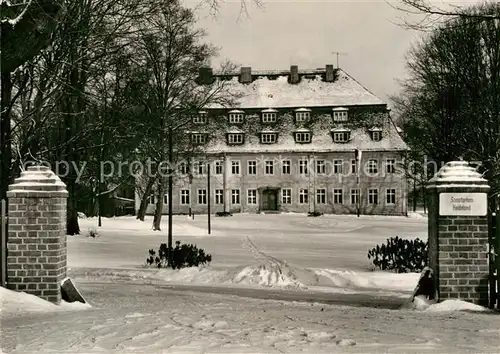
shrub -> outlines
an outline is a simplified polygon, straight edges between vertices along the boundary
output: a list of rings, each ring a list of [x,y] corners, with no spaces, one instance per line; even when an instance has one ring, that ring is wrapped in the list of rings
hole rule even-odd
[[[176,241],[176,245],[173,249],[173,260],[172,269],[178,269],[188,267],[196,267],[200,265],[205,265],[211,263],[212,257],[210,254],[206,254],[203,249],[198,249],[196,245],[190,244],[183,244],[179,241]],[[155,266],[159,268],[168,268],[168,244],[162,243],[159,248],[157,256],[154,249],[149,249],[149,256],[146,260],[147,265],[151,266]]]
[[[372,259],[373,266],[382,270],[392,270],[398,273],[413,272],[421,272],[428,263],[428,243],[418,239],[412,240],[402,239],[397,236],[386,240],[387,244],[378,245],[368,252],[368,259]]]
[[[224,212],[216,212],[216,216],[221,217],[233,216],[234,215],[230,212],[222,211]]]
[[[314,212],[308,212],[308,216],[311,217],[315,217],[322,216],[323,214],[323,213],[316,211],[312,211]]]

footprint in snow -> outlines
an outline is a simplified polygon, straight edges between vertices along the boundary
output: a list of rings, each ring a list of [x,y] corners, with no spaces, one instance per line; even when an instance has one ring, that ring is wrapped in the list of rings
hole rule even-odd
[[[336,343],[339,346],[345,347],[349,346],[353,346],[356,345],[356,342],[352,340],[348,339],[340,339],[342,340],[337,340]]]

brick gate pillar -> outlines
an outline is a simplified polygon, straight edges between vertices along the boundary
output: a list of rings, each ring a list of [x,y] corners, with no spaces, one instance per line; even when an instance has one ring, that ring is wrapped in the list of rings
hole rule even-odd
[[[12,290],[21,291],[35,295],[56,304],[60,304],[61,298],[60,282],[66,277],[67,254],[66,241],[66,201],[68,193],[65,184],[50,170],[44,166],[31,166],[21,174],[9,188],[7,195],[9,202],[9,219],[7,247],[8,251],[7,260],[7,287]]]
[[[466,161],[457,161],[446,163],[429,182],[429,214],[428,223],[429,265],[434,271],[438,300],[459,299],[488,307],[488,279],[489,275],[487,197],[489,187],[486,180]]]

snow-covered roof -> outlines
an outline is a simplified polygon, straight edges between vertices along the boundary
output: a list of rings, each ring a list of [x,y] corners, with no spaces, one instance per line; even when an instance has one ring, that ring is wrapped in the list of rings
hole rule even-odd
[[[237,97],[242,97],[237,100],[236,108],[260,108],[264,109],[271,108],[316,107],[365,105],[381,105],[386,104],[364,87],[351,76],[341,69],[337,69],[335,81],[331,82],[324,81],[322,77],[323,73],[317,70],[312,75],[302,76],[299,83],[290,84],[287,72],[282,72],[273,77],[252,73],[254,80],[250,83],[240,84],[238,74],[225,75],[226,88]],[[225,108],[221,105],[215,104],[206,108]]]
[[[336,107],[331,110],[333,111],[348,111],[348,108],[344,107]]]
[[[296,112],[311,112],[311,109],[307,108],[299,108],[294,111]]]
[[[379,127],[371,127],[369,130],[373,132],[378,132],[376,131],[380,132],[384,130],[383,129]]]
[[[298,128],[293,131],[295,132],[310,132],[310,129],[304,128]]]
[[[278,111],[278,110],[271,108],[267,108],[269,109],[264,109],[260,112],[265,113],[277,113]]]
[[[261,130],[260,133],[265,133],[263,134],[270,133],[278,133],[278,131],[274,130]]]
[[[349,132],[352,130],[345,128],[333,128],[332,127],[331,132]]]
[[[244,111],[235,109],[236,110],[232,110],[227,113],[231,113],[229,114],[233,113],[244,113]]]
[[[227,131],[227,133],[232,134],[238,134],[245,133],[242,130],[238,129],[231,129]]]

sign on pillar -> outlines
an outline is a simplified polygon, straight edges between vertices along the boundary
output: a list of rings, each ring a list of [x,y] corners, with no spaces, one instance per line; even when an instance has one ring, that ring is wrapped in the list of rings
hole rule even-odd
[[[487,203],[488,182],[466,161],[456,161],[445,164],[429,182],[429,211],[428,226],[429,264],[434,272],[434,283],[439,301],[450,299],[460,299],[484,306],[488,306],[488,299],[489,257]]]

